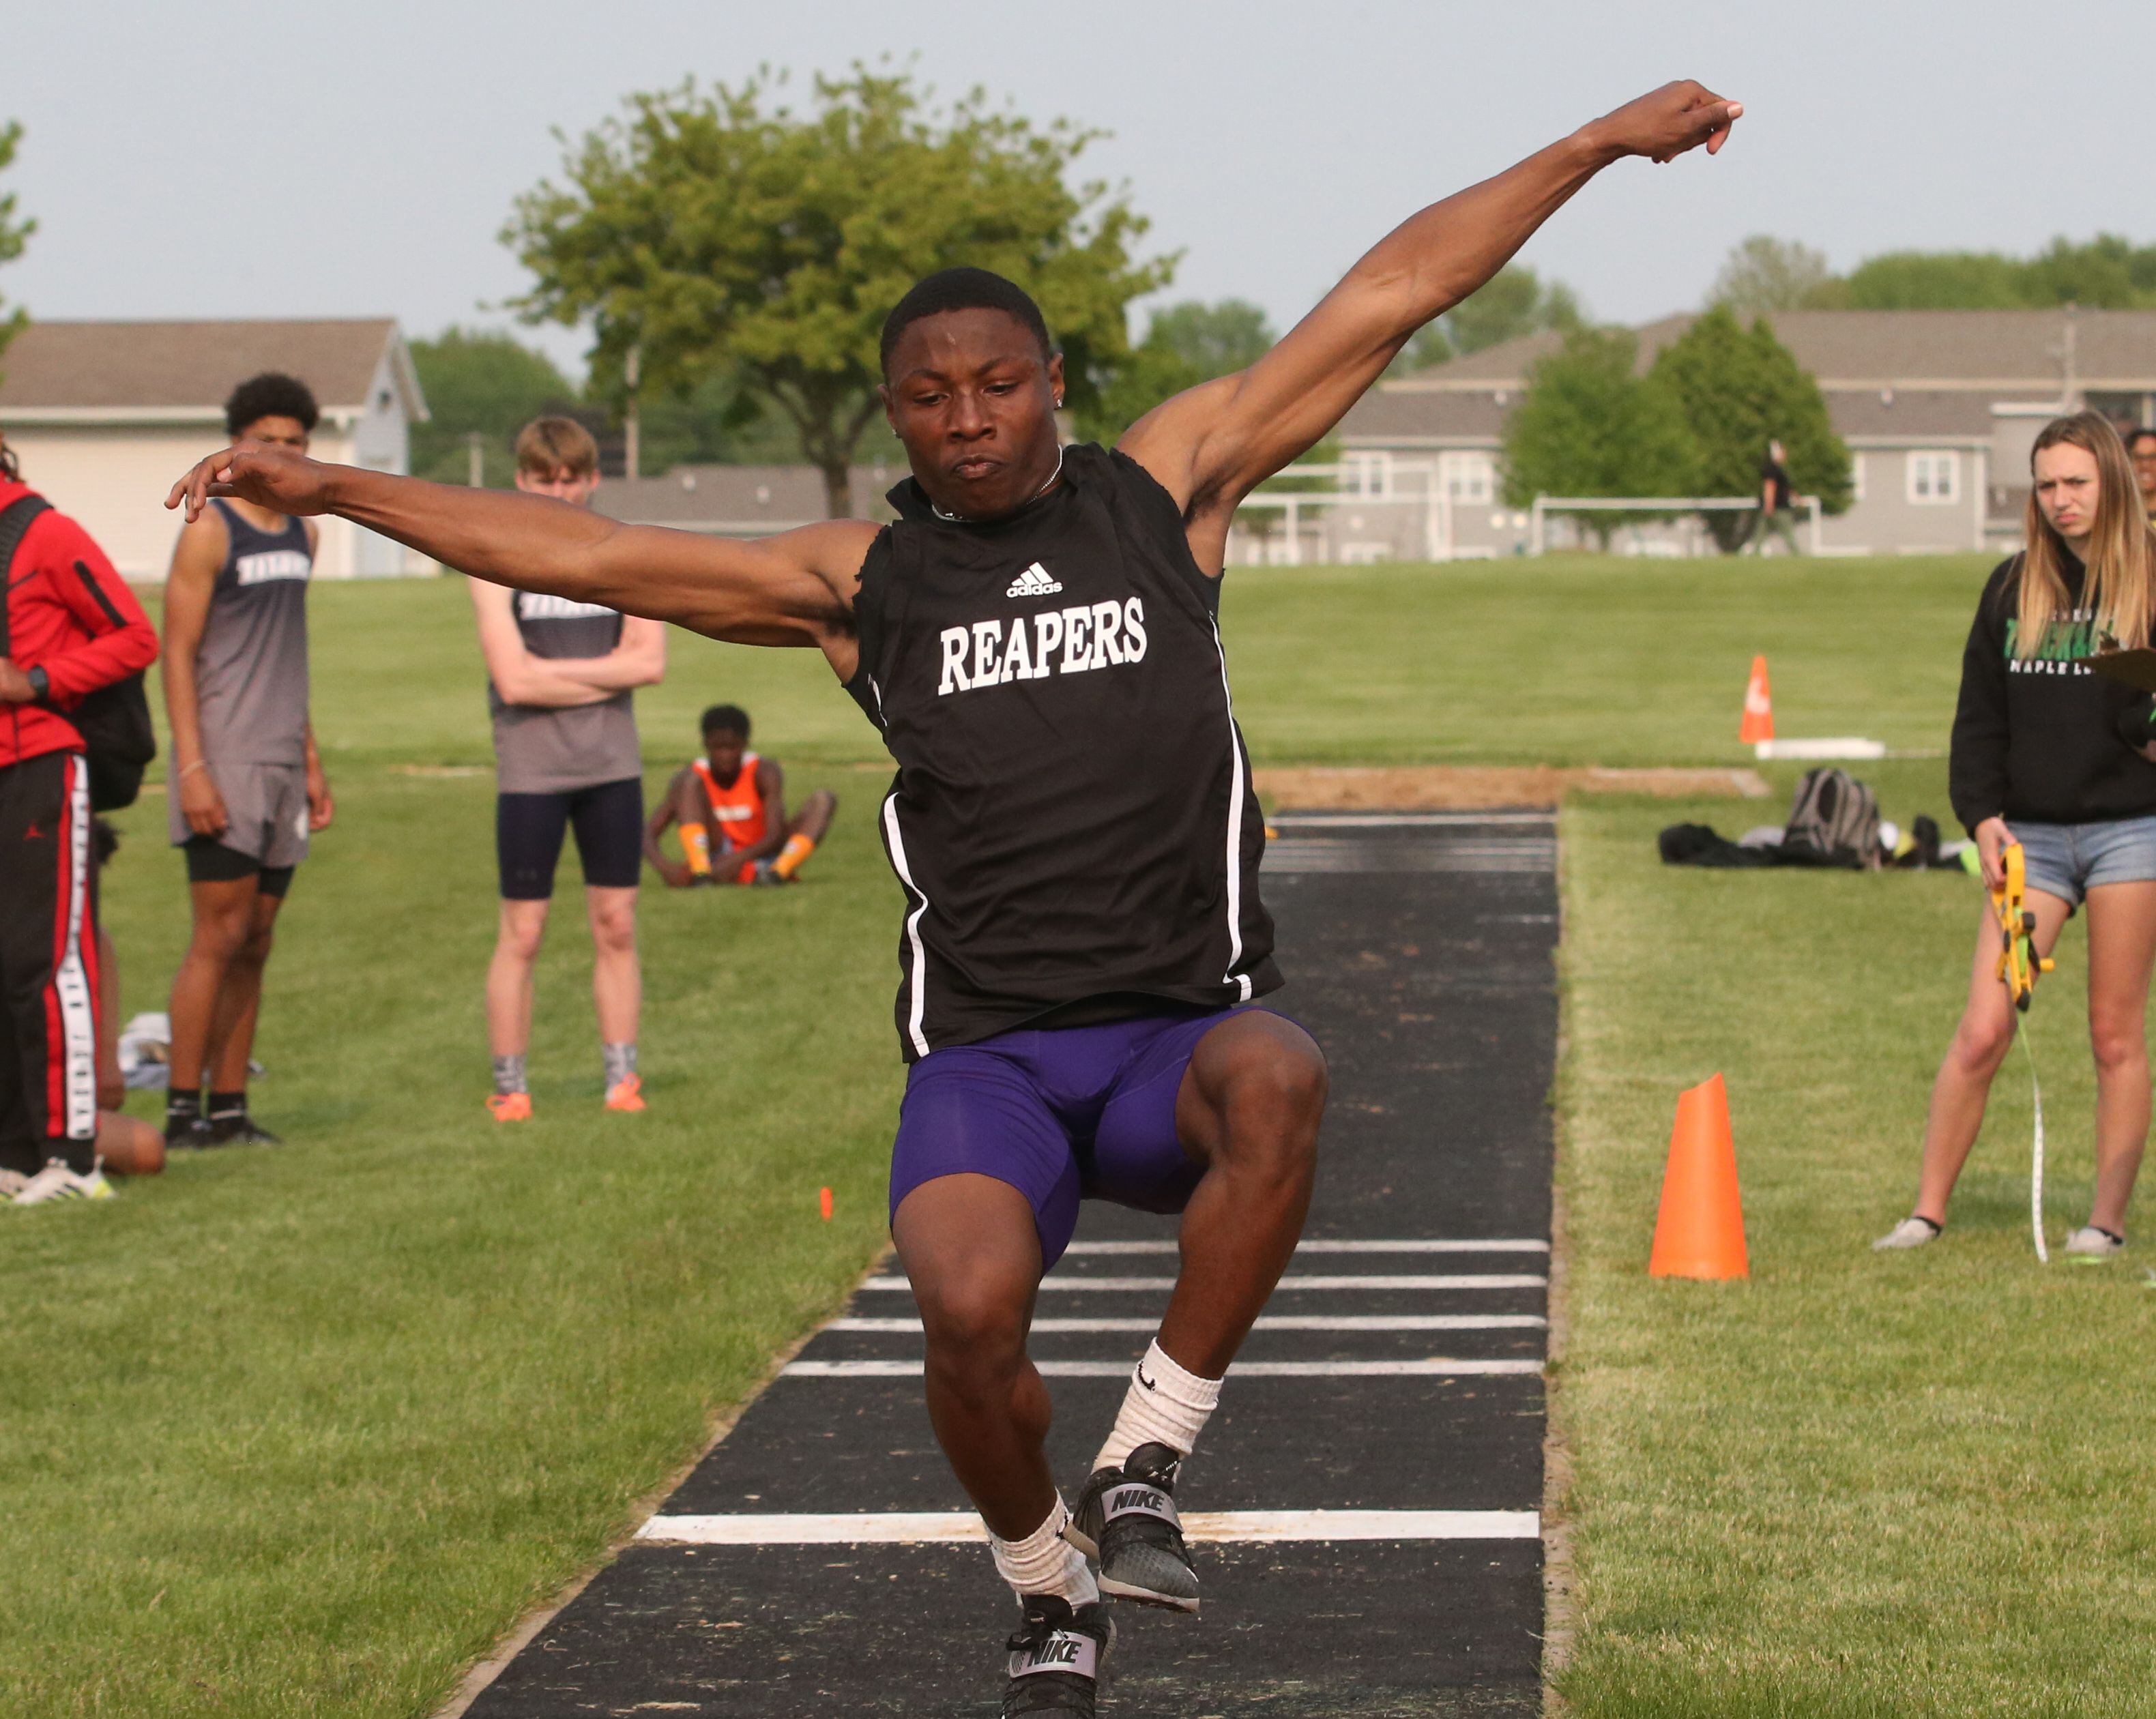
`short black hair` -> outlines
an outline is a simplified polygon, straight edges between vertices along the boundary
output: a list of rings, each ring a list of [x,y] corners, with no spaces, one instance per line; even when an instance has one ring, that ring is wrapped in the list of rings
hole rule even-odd
[[[2135,425],[2127,427],[2123,433],[2125,445],[2129,452],[2143,439],[2156,438],[2156,427]]]
[[[1035,338],[1045,362],[1055,352],[1043,315],[1033,298],[1010,280],[988,270],[968,266],[940,270],[917,281],[890,311],[881,330],[879,362],[887,378],[894,350],[906,328],[917,321],[942,313],[972,309],[998,310],[1015,320]]]
[[[286,373],[273,372],[259,374],[238,385],[224,404],[227,435],[237,437],[244,429],[267,417],[278,416],[294,418],[311,434],[318,422],[319,410],[313,393],[305,382]]]
[[[706,736],[716,731],[724,731],[738,733],[745,741],[751,732],[751,722],[747,713],[739,706],[731,704],[720,704],[706,708],[700,720],[700,732]]]

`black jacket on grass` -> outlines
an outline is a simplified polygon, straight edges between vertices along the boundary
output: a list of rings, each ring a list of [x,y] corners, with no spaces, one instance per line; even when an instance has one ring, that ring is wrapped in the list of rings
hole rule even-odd
[[[1955,815],[1969,832],[1993,815],[2046,823],[2093,823],[2156,814],[2156,766],[2129,747],[2117,731],[2120,717],[2144,697],[2129,686],[2095,675],[2084,660],[2097,648],[2096,620],[2081,604],[2084,570],[2070,558],[2065,571],[2070,613],[2051,622],[2038,649],[2025,659],[2015,655],[2020,555],[2002,563],[1988,579],[1968,638],[1951,741],[1948,788]]]

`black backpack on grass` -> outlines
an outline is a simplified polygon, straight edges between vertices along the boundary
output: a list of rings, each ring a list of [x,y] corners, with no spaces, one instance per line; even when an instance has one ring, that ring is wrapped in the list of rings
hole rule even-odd
[[[1802,851],[1818,857],[1809,863],[1874,870],[1881,865],[1880,818],[1873,791],[1839,768],[1822,767],[1808,772],[1798,786],[1783,839],[1783,863],[1807,863],[1795,857]]]
[[[156,739],[142,674],[139,672],[86,695],[73,710],[59,712],[81,734],[86,752],[91,807],[100,813],[131,806],[138,797],[145,769],[157,755]],[[31,524],[50,506],[41,496],[22,496],[0,512],[0,595],[13,586],[13,562]],[[9,653],[8,604],[0,599],[0,657]]]

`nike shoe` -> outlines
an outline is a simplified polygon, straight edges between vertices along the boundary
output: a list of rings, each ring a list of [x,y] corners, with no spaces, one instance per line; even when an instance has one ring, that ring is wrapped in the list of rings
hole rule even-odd
[[[7,1169],[0,1169],[0,1203],[8,1203],[28,1183],[30,1178],[22,1173]]]
[[[2110,1258],[2123,1251],[2126,1244],[2124,1237],[2089,1224],[2071,1232],[2062,1244],[2063,1253],[2092,1262]]]
[[[53,1160],[25,1183],[11,1200],[15,1206],[28,1206],[74,1200],[107,1200],[115,1197],[115,1192],[99,1167],[85,1174],[76,1173],[59,1160]]]
[[[1925,1245],[1935,1239],[1943,1233],[1943,1227],[1924,1218],[1912,1215],[1903,1219],[1885,1235],[1874,1241],[1871,1247],[1876,1251],[1909,1249]]]
[[[242,1111],[233,1115],[208,1117],[206,1121],[209,1136],[203,1143],[208,1147],[234,1144],[279,1146],[284,1143],[280,1137],[259,1126],[247,1112]]]
[[[527,1120],[532,1116],[532,1104],[527,1090],[491,1095],[485,1100],[486,1108],[496,1122],[510,1122]]]
[[[1084,1489],[1065,1537],[1083,1553],[1097,1560],[1099,1584],[1103,1594],[1193,1614],[1199,1609],[1199,1593],[1172,1495],[1181,1458],[1164,1444],[1152,1442],[1134,1450],[1122,1467],[1097,1470]]]
[[[641,1095],[640,1076],[632,1073],[625,1076],[607,1091],[603,1107],[609,1111],[623,1113],[640,1113],[647,1108]]]
[[[1094,1719],[1101,1670],[1115,1632],[1106,1607],[1096,1602],[1074,1609],[1065,1599],[1050,1594],[1024,1597],[1024,1622],[1008,1639],[1009,1678],[1000,1711],[1004,1719],[1021,1719],[1021,1716],[1060,1714]]]

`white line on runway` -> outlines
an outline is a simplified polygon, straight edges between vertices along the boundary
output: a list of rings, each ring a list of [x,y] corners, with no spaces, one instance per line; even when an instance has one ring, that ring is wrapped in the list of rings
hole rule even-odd
[[[1532,1539],[1540,1536],[1539,1513],[1533,1511],[1321,1510],[1190,1512],[1181,1517],[1184,1535],[1190,1541],[1214,1543],[1353,1541]],[[654,1516],[639,1531],[637,1538],[649,1542],[708,1545],[936,1544],[983,1542],[987,1534],[979,1517],[969,1512],[880,1512],[857,1514],[752,1515],[749,1514]]]
[[[1548,1253],[1548,1241],[1527,1239],[1407,1239],[1382,1240],[1305,1239],[1297,1245],[1296,1254],[1487,1253]],[[1172,1239],[1135,1240],[1072,1241],[1065,1251],[1070,1255],[1173,1255],[1178,1251],[1178,1243]]]
[[[1538,824],[1554,828],[1554,813],[1537,812],[1489,813],[1289,813],[1275,815],[1266,821],[1274,829],[1471,827],[1490,825]]]
[[[1240,1362],[1232,1365],[1231,1373],[1238,1379],[1261,1377],[1460,1376],[1539,1374],[1544,1364],[1538,1359],[1432,1359],[1295,1362],[1286,1361]],[[865,1359],[838,1361],[797,1360],[782,1369],[782,1377],[808,1378],[900,1378],[923,1377],[925,1362],[919,1359]],[[1035,1360],[1035,1368],[1043,1377],[1127,1378],[1132,1370],[1131,1360]]]
[[[1362,1291],[1542,1288],[1547,1286],[1547,1278],[1542,1275],[1509,1274],[1323,1275],[1293,1273],[1279,1279],[1278,1291]],[[1050,1291],[1157,1291],[1173,1290],[1177,1280],[1170,1277],[1063,1277],[1050,1275],[1041,1281],[1040,1289]],[[906,1277],[878,1275],[868,1279],[862,1287],[868,1291],[909,1291],[911,1286]]]
[[[1256,1331],[1341,1332],[1407,1332],[1448,1330],[1541,1329],[1548,1323],[1543,1316],[1531,1314],[1359,1316],[1261,1316],[1256,1322]],[[1029,1329],[1034,1332],[1145,1332],[1158,1330],[1158,1319],[1051,1317],[1034,1320]],[[919,1318],[848,1316],[832,1321],[825,1329],[847,1332],[920,1333],[924,1329]]]

